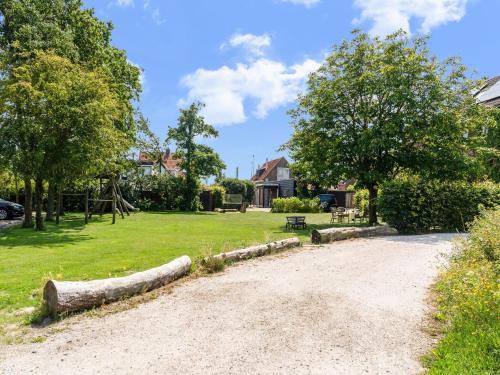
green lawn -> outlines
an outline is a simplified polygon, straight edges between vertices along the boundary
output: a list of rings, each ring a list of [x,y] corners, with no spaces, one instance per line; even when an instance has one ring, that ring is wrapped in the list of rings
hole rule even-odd
[[[81,280],[119,276],[161,265],[185,253],[194,259],[200,256],[298,235],[304,243],[309,241],[311,229],[329,226],[330,214],[307,214],[308,230],[284,231],[285,214],[274,214],[262,212],[234,213],[175,213],[137,213],[123,220],[118,217],[116,225],[111,225],[110,216],[96,217],[88,226],[84,226],[81,215],[68,215],[58,227],[50,223],[44,233],[19,228],[0,233],[0,318],[22,307],[37,306],[40,302],[40,293],[43,281],[50,277],[67,280]]]

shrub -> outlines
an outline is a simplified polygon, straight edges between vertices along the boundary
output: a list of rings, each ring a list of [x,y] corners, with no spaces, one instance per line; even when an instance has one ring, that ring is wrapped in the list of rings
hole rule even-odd
[[[369,201],[369,193],[367,189],[363,189],[355,192],[354,196],[353,201],[354,206],[362,212],[364,213],[368,211]]]
[[[128,176],[127,180],[121,182],[120,188],[125,199],[135,206],[146,211],[150,210],[157,211],[183,209],[184,200],[185,182],[184,177],[176,177],[168,174],[156,175],[144,175],[138,173]]]
[[[215,202],[215,207],[217,208],[221,208],[223,204],[223,200],[224,196],[226,193],[226,191],[224,187],[219,185],[212,185],[210,186],[205,186],[201,189],[204,191],[207,191],[211,193]]]
[[[251,203],[254,201],[255,191],[256,189],[255,184],[253,181],[247,180],[243,180],[244,184],[246,185],[246,189],[245,202],[250,203]]]
[[[320,202],[319,198],[307,199],[301,199],[297,197],[291,197],[289,198],[277,198],[273,200],[272,205],[272,212],[277,213],[316,213],[320,212]]]
[[[378,203],[378,210],[384,221],[403,233],[410,233],[426,231],[435,229],[444,230],[455,230],[464,231],[479,213],[482,208],[491,208],[500,203],[500,185],[490,182],[474,183],[428,180],[412,176],[407,176],[387,182],[383,185]]]
[[[498,348],[498,343],[500,331],[500,321],[497,316],[500,309],[500,296],[498,292],[498,280],[500,276],[499,258],[500,232],[500,209],[486,212],[473,222],[469,238],[458,245],[456,250],[450,261],[449,268],[441,274],[436,287],[438,294],[438,318],[446,323],[447,328],[445,334],[437,346],[427,358],[430,366],[429,374],[495,374],[500,373],[500,352]]]
[[[202,260],[201,264],[203,268],[208,272],[206,273],[216,273],[224,271],[225,267],[225,263],[224,259],[218,258],[212,256],[208,256],[208,257]]]
[[[246,180],[242,180],[234,178],[225,178],[218,181],[219,185],[225,188],[227,194],[242,194],[244,201],[249,203],[253,201],[255,190],[255,185],[252,181]]]

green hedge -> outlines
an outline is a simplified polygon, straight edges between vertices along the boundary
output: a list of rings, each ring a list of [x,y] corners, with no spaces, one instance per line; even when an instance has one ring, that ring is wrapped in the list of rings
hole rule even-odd
[[[416,177],[405,177],[396,179],[383,184],[378,202],[378,211],[384,221],[403,233],[424,232],[432,230],[439,230],[464,231],[480,212],[481,208],[490,208],[500,203],[500,185],[490,182],[474,183],[428,180]]]
[[[277,213],[317,213],[321,211],[320,206],[320,202],[319,198],[307,199],[301,199],[297,197],[291,197],[289,198],[277,198],[272,201],[272,212]]]
[[[252,202],[254,197],[255,191],[255,186],[254,182],[248,180],[244,180],[233,178],[225,178],[218,180],[218,185],[223,186],[227,194],[239,194],[243,195],[245,202],[250,203]]]

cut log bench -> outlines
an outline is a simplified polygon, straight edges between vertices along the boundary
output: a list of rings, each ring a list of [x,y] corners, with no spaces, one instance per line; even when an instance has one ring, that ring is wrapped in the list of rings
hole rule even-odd
[[[54,315],[59,313],[83,310],[99,306],[141,293],[147,292],[165,285],[189,273],[191,269],[192,261],[188,256],[183,256],[164,265],[145,271],[133,274],[129,276],[82,282],[62,281],[51,280],[46,283],[43,293],[44,300],[46,301],[49,312]]]
[[[391,227],[384,225],[380,226],[366,227],[354,227],[332,228],[321,230],[313,230],[311,239],[312,243],[317,244],[331,243],[332,242],[353,238],[384,236],[397,235],[398,231]]]

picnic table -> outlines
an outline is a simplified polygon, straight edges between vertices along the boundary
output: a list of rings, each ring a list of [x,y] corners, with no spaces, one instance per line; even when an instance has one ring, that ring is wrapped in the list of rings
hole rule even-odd
[[[300,228],[304,229],[308,226],[307,225],[305,221],[305,216],[287,216],[286,219],[287,221],[286,226],[287,230],[289,228],[295,229]]]

